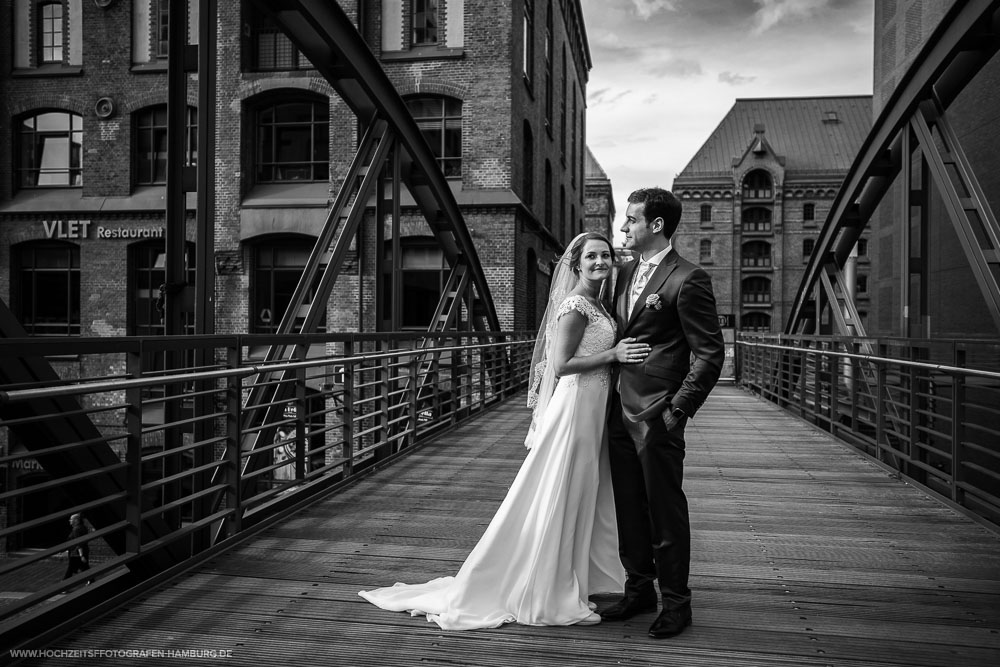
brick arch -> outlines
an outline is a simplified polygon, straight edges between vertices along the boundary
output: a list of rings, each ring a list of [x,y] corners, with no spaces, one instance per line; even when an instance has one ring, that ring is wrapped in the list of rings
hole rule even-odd
[[[258,95],[268,92],[284,89],[289,89],[297,91],[313,92],[330,98],[335,92],[331,85],[325,80],[313,77],[301,77],[292,79],[260,79],[242,83],[237,92],[238,98],[244,102]]]
[[[126,115],[147,107],[165,104],[169,101],[166,89],[161,90],[151,90],[134,96],[121,104],[121,114]],[[197,92],[188,90],[186,96],[188,105],[197,108],[198,97]]]
[[[70,112],[85,116],[93,110],[92,102],[88,108],[87,102],[55,94],[28,95],[21,99],[15,97],[11,101],[10,112],[12,117],[17,117],[28,114],[33,111],[44,109],[56,109]],[[94,97],[94,103],[99,98]]]
[[[397,85],[397,90],[400,96],[404,97],[409,95],[422,94],[432,94],[443,95],[459,99],[464,100],[469,96],[469,90],[466,86],[454,83],[436,79],[414,78]]]

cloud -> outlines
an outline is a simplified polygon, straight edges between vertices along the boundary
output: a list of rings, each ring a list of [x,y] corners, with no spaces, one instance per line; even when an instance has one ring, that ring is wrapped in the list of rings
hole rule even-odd
[[[828,0],[754,0],[760,6],[754,16],[755,25],[753,32],[759,35],[782,22],[802,18],[806,18],[819,12],[828,6]]]
[[[718,81],[724,83],[735,86],[744,85],[752,82],[756,80],[757,76],[745,76],[729,71],[724,71],[718,74]]]
[[[631,93],[631,89],[626,89],[619,92],[614,91],[611,87],[607,87],[592,91],[588,95],[588,107],[592,107],[607,104],[612,104]]]
[[[686,78],[702,75],[702,68],[700,62],[691,59],[672,57],[667,57],[666,59],[657,64],[650,66],[647,71],[650,75],[658,77],[673,77]]]
[[[664,10],[674,11],[675,7],[675,0],[631,0],[638,15],[643,19],[648,19],[654,14]]]

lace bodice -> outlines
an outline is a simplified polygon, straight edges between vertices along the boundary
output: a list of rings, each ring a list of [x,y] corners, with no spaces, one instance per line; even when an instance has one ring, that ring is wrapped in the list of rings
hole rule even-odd
[[[587,356],[607,350],[614,346],[616,337],[616,324],[609,316],[582,296],[578,295],[573,295],[566,298],[561,304],[557,312],[557,320],[574,309],[588,318],[588,323],[576,352],[576,356]],[[598,378],[602,384],[606,385],[610,376],[611,364],[606,364],[596,369],[575,375],[571,375],[560,378],[560,382],[578,382],[584,386],[593,378]]]

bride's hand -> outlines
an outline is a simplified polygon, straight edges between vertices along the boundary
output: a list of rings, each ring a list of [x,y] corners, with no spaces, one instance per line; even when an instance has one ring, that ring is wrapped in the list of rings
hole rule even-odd
[[[642,363],[648,355],[651,349],[649,345],[644,343],[636,343],[636,338],[630,337],[621,339],[615,349],[615,359],[620,363],[628,363],[633,364],[638,363]]]

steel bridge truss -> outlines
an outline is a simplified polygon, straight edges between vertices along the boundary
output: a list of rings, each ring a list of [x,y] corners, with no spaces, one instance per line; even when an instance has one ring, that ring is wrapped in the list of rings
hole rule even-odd
[[[857,242],[880,202],[898,178],[901,182],[903,216],[917,215],[926,250],[930,182],[938,191],[993,320],[1000,330],[1000,228],[948,118],[948,109],[964,88],[1000,49],[1000,1],[974,0],[954,4],[914,61],[873,126],[837,196],[806,269],[785,328],[785,333],[818,333],[826,312],[836,335],[864,338],[865,334],[844,271]],[[909,281],[911,274],[926,271],[926,251],[918,259],[910,256],[909,224],[903,224],[903,331],[908,332]],[[922,290],[926,291],[926,280],[921,280]]]
[[[402,285],[399,258],[399,235],[401,212],[401,185],[406,187],[425,219],[451,269],[428,330],[436,334],[455,328],[464,304],[469,322],[476,331],[499,331],[500,327],[490,292],[474,245],[457,204],[436,159],[405,104],[349,18],[336,2],[325,0],[251,0],[261,10],[267,12],[307,59],[321,72],[366,129],[354,159],[277,331],[281,334],[316,333],[337,277],[345,263],[350,245],[356,237],[370,197],[375,196],[376,248],[380,248],[385,234],[383,220],[391,219],[393,310],[398,313]],[[283,393],[291,390],[288,373],[261,375],[245,405],[244,424],[273,424],[278,422]],[[303,358],[307,353],[307,343],[291,346],[273,346],[268,349],[264,364]],[[421,344],[428,349],[421,362],[428,393],[442,355],[434,349],[434,339],[428,336]],[[253,450],[274,439],[274,427],[256,429],[241,446],[244,451]],[[375,254],[377,284],[381,285],[383,256],[379,250]],[[262,464],[253,456],[245,463],[249,467]]]

